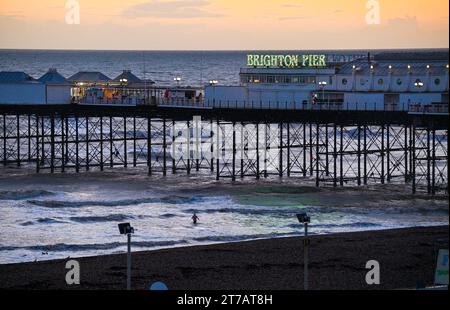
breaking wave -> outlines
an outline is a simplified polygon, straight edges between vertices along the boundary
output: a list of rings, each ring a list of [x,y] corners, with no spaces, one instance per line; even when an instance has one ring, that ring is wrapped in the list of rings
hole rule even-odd
[[[34,198],[38,197],[51,196],[56,194],[54,193],[49,191],[43,190],[19,190],[17,191],[0,191],[0,200],[20,200]]]
[[[71,201],[49,200],[27,200],[27,203],[37,206],[49,208],[71,208],[93,206],[115,207],[116,206],[129,206],[143,204],[159,203],[168,204],[185,204],[192,203],[197,201],[202,198],[196,197],[168,196],[167,197],[155,198],[148,198],[130,199],[111,201],[102,200],[100,201]]]

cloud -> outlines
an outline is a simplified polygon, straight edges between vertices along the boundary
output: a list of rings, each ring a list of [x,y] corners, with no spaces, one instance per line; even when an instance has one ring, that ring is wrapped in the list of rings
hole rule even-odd
[[[301,20],[308,19],[311,17],[303,16],[287,16],[285,17],[279,17],[278,20],[282,21],[297,20]]]
[[[282,7],[287,8],[303,8],[303,5],[301,4],[290,4],[289,3],[281,5]]]
[[[391,19],[388,20],[387,25],[389,27],[391,27],[396,29],[400,29],[406,31],[410,31],[418,28],[419,24],[416,16],[411,17],[407,16],[405,17],[399,17]]]
[[[171,0],[169,1],[153,0],[148,2],[135,5],[127,9],[122,12],[122,17],[133,18],[139,17],[144,18],[163,18],[178,19],[201,18],[221,17],[224,15],[210,12],[206,8],[211,2],[204,0]]]

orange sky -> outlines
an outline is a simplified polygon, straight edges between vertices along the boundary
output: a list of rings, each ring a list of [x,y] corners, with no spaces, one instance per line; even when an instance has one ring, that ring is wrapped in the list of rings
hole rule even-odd
[[[368,25],[365,20],[367,0],[164,0],[79,0],[81,24],[68,26],[65,21],[67,0],[0,0],[0,48],[36,48],[49,49],[57,48],[80,49],[143,49],[148,50],[175,49],[179,50],[216,49],[226,50],[233,49],[280,49],[320,49],[445,47],[449,47],[449,0],[379,0],[381,21],[379,25]]]

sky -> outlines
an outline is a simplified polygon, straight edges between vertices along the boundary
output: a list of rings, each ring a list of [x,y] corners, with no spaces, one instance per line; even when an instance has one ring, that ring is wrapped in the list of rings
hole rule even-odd
[[[417,48],[449,48],[449,0],[443,0],[235,0],[0,0],[0,48],[41,49],[151,50],[294,50],[355,49]]]

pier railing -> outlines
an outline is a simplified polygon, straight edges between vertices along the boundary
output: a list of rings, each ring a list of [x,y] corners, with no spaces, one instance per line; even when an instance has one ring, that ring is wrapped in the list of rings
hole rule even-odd
[[[226,101],[204,100],[200,101],[196,100],[187,100],[183,99],[165,100],[158,101],[158,106],[175,107],[188,107],[207,108],[230,109],[247,109],[289,110],[312,111],[391,111],[427,114],[449,114],[448,103],[436,103],[425,105],[414,103],[392,104],[384,104],[365,102],[334,102],[319,103],[303,102],[291,102],[237,101]]]
[[[448,103],[442,103],[438,102],[424,105],[419,103],[383,104],[372,102],[345,102],[341,101],[311,102],[306,101],[298,102],[294,101],[290,102],[286,101],[251,101],[229,100],[206,100],[197,97],[193,98],[176,97],[170,98],[153,97],[147,98],[141,98],[130,96],[122,96],[124,97],[110,99],[93,97],[86,97],[73,101],[77,104],[88,105],[138,106],[148,105],[152,106],[173,107],[206,108],[228,109],[265,110],[289,110],[312,111],[381,111],[404,112],[419,114],[449,114],[449,108]]]

